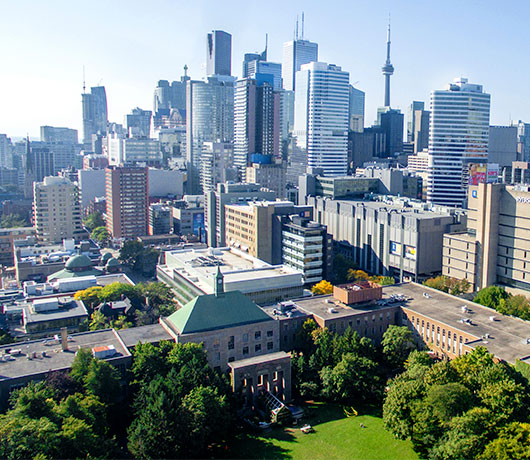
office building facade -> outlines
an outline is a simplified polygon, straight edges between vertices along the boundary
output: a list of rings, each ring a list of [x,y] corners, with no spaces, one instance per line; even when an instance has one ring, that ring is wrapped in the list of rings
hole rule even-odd
[[[234,134],[234,87],[235,77],[217,77],[213,76],[206,81],[189,81],[187,88],[186,148],[186,159],[188,171],[188,194],[201,194],[201,160],[205,142],[233,142]]]
[[[348,151],[349,73],[344,71],[339,66],[316,62],[303,65],[296,76],[294,135],[296,139],[293,148],[298,150],[299,160],[303,166],[304,160],[307,167],[322,168],[325,176],[341,176],[347,174]]]
[[[469,163],[486,163],[488,151],[490,107],[490,95],[484,92],[481,85],[468,83],[467,79],[459,78],[442,90],[436,90],[431,93],[431,114],[429,144],[429,168],[427,190],[427,199],[429,203],[461,207],[464,203],[466,196]]]
[[[109,166],[106,170],[106,213],[107,229],[114,239],[131,239],[148,234],[148,169],[144,167],[137,167],[129,166],[125,167]]]
[[[318,44],[302,39],[297,39],[284,43],[283,48],[282,77],[283,75],[283,87],[285,90],[294,91],[296,86],[296,72],[300,70],[302,65],[318,61]]]
[[[90,93],[82,93],[82,110],[83,132],[83,143],[87,146],[91,145],[92,141],[92,136],[99,132],[103,134],[107,132],[108,117],[107,112],[107,100],[105,87],[101,86],[91,88]]]
[[[206,46],[207,50],[206,59],[206,64],[207,76],[216,75],[222,75],[231,76],[231,57],[232,37],[229,33],[219,30],[215,30],[207,34]]]

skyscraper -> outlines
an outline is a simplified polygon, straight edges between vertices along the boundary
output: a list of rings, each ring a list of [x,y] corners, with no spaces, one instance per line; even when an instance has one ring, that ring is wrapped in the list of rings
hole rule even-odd
[[[79,240],[83,234],[79,193],[78,187],[68,179],[63,177],[45,177],[43,181],[34,183],[34,219],[37,236],[39,240],[51,243],[58,243],[65,239],[73,238]]]
[[[385,84],[384,107],[390,107],[390,76],[394,73],[394,68],[390,60],[390,46],[391,42],[390,39],[390,25],[389,23],[387,33],[387,56],[385,64],[382,68],[382,72],[385,78]]]
[[[322,168],[324,175],[333,176],[347,175],[347,166],[349,99],[349,73],[342,70],[340,66],[319,62],[313,62],[304,65],[296,75],[294,133],[300,161],[307,166],[315,168]]]
[[[92,135],[99,132],[103,134],[107,132],[108,115],[107,114],[107,101],[105,87],[101,86],[92,87],[90,93],[83,92],[82,97],[83,138],[83,142],[87,147],[92,141]]]
[[[283,77],[283,87],[287,90],[295,90],[296,83],[295,80],[296,72],[300,70],[302,65],[309,63],[318,61],[318,44],[297,37],[296,39],[288,42],[285,42],[283,46],[283,61],[282,65]]]
[[[364,128],[365,98],[365,93],[349,84],[349,129],[356,132],[362,132]]]
[[[231,75],[231,45],[232,35],[226,32],[218,30],[215,30],[207,34],[207,76],[216,75]]]
[[[276,91],[282,89],[282,65],[279,63],[269,62],[262,60],[256,60],[248,63],[248,73],[247,77],[250,78],[256,79],[258,74],[267,75],[272,75],[273,79],[273,87]]]
[[[407,110],[407,142],[414,142],[415,124],[415,112],[418,110],[424,110],[424,101],[413,101],[410,105]]]
[[[466,196],[468,172],[469,164],[474,163],[486,163],[488,151],[490,107],[490,95],[483,92],[483,85],[471,84],[464,78],[458,78],[443,90],[436,90],[431,93],[431,117],[430,124],[427,198],[430,203],[461,207]]]
[[[106,170],[106,204],[107,226],[108,230],[114,238],[119,238],[130,239],[140,236],[144,236],[148,234],[148,168],[140,167],[126,167],[108,166]]]
[[[250,155],[258,154],[280,157],[279,134],[279,128],[280,102],[279,95],[273,91],[273,75],[256,74],[256,79],[244,79],[236,82],[234,100],[234,164],[239,170],[241,177],[245,178],[246,168],[250,163]]]
[[[200,177],[201,159],[204,142],[232,142],[234,134],[234,87],[235,77],[211,76],[205,81],[189,81],[187,88],[186,144],[186,158],[188,170],[187,182],[188,186],[187,194],[202,194]]]
[[[268,38],[266,38],[266,43],[264,51],[261,53],[245,53],[242,68],[242,78],[249,78],[249,66],[252,62],[257,61],[267,61],[267,46]]]
[[[0,167],[12,167],[11,141],[6,134],[0,134]]]

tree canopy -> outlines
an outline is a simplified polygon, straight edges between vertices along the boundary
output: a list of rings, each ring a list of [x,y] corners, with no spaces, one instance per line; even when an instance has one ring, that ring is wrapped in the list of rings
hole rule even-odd
[[[89,215],[84,219],[83,218],[83,223],[89,230],[89,231],[93,232],[96,228],[105,226],[105,222],[101,213],[97,211]]]

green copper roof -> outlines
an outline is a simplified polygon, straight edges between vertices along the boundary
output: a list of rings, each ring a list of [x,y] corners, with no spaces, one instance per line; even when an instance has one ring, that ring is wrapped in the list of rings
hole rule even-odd
[[[182,334],[194,333],[226,328],[248,324],[273,320],[251,300],[239,291],[231,291],[215,296],[214,294],[198,296],[183,307],[168,317],[167,320]]]
[[[88,256],[84,255],[76,255],[74,256],[69,258],[66,263],[65,266],[66,269],[88,268],[92,267],[92,262]]]
[[[88,270],[84,270],[79,272],[73,272],[66,269],[63,269],[57,272],[52,274],[47,277],[47,281],[49,282],[60,279],[64,279],[82,277],[88,276],[92,275],[97,276],[104,274],[102,271],[94,268],[89,268]]]
[[[121,265],[120,261],[115,258],[111,257],[110,260],[109,258],[106,264],[106,267],[114,267],[119,266]]]

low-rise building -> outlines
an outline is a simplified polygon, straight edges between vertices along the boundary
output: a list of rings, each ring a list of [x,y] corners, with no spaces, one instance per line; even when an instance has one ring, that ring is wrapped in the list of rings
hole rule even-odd
[[[210,248],[206,249],[184,249],[165,252],[165,264],[157,265],[157,279],[166,283],[174,290],[175,300],[182,306],[197,296],[214,293],[215,277],[219,266],[224,276],[224,290],[228,292],[237,290],[248,296],[254,302],[260,305],[268,304],[303,295],[303,282],[301,273],[289,267],[282,265],[271,265],[234,248]]]
[[[184,236],[194,235],[204,240],[205,231],[204,212],[204,195],[187,195],[181,200],[173,203],[172,208],[172,213],[174,233]]]
[[[154,235],[167,234],[171,233],[173,229],[172,222],[172,214],[171,209],[168,205],[161,203],[154,203],[149,206],[148,215],[148,229],[149,235]]]
[[[286,198],[286,168],[285,164],[279,163],[252,163],[252,165],[246,167],[245,181],[248,183],[259,184],[264,187],[275,192],[278,198]]]
[[[18,227],[16,228],[10,228],[0,229],[0,265],[11,267],[15,265],[14,243],[13,245],[14,240],[25,238],[31,236],[35,236],[35,227]]]

